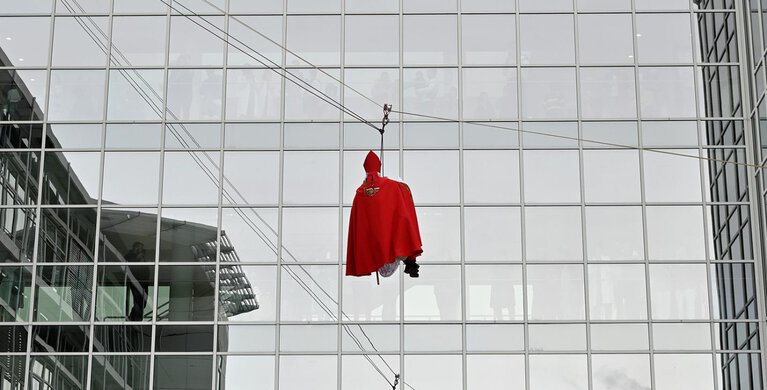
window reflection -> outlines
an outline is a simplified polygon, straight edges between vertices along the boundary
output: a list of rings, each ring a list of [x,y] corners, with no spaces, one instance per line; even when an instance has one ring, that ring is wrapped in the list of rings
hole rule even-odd
[[[0,22],[0,35],[4,38],[8,37],[12,39],[3,41],[2,50],[11,62],[3,65],[30,66],[47,66],[49,50],[40,48],[49,48],[51,17],[1,17]],[[20,11],[24,8],[32,8],[36,6],[44,8],[47,2],[48,11],[42,11],[50,15],[50,5],[51,1],[27,1],[22,3],[10,2],[3,2],[3,12],[13,13],[15,11]]]
[[[419,390],[458,390],[462,388],[463,375],[461,367],[462,365],[462,359],[460,355],[405,355],[405,362],[407,382]]]
[[[186,66],[221,65],[223,61],[224,42],[214,34],[205,30],[202,26],[209,30],[216,32],[224,27],[224,18],[207,16],[202,20],[195,20],[199,25],[184,16],[173,16],[170,21],[171,25],[170,38],[170,55],[169,59],[171,65]],[[175,8],[184,10],[176,4]]]
[[[149,368],[150,360],[149,356],[123,355],[98,355],[92,357],[91,389],[96,390],[106,390],[118,388],[122,386],[130,387],[132,389],[149,389]]]
[[[463,15],[461,20],[462,26],[462,58],[464,64],[516,64],[516,20],[514,15]],[[467,8],[482,7],[481,0],[462,2],[462,8],[465,13]],[[491,9],[496,10],[505,7],[514,6],[495,1],[499,3]]]
[[[696,116],[693,74],[692,68],[686,67],[675,67],[661,68],[641,67],[639,71],[640,104],[642,116],[646,118],[687,118]]]
[[[659,207],[647,207],[646,211],[647,217],[647,233],[648,257],[652,260],[705,260],[705,241],[702,211],[700,207],[690,206],[686,207]]]
[[[29,321],[32,271],[30,267],[0,267],[0,302],[3,303],[0,310],[0,321],[5,322],[24,322]],[[7,352],[24,352],[22,351],[4,351]],[[1,347],[0,352],[3,352]]]
[[[579,59],[582,63],[591,64],[632,64],[634,60],[632,23],[631,14],[579,14],[578,19]],[[610,7],[620,7],[621,0],[578,0],[579,9],[590,8],[595,8],[599,10],[606,10]],[[606,31],[611,32],[606,35]]]
[[[532,355],[529,359],[530,381],[530,390],[564,389],[581,390],[586,390],[588,387],[588,370],[587,366],[586,355]]]
[[[584,324],[530,324],[528,328],[529,336],[528,334],[529,342],[528,348],[532,351],[582,351],[586,349],[586,328]]]
[[[644,260],[644,249],[642,211],[640,207],[619,206],[621,207],[586,207],[586,227],[587,251],[589,260]]]
[[[635,78],[633,69],[629,68],[581,68],[581,82],[580,87],[581,113],[584,118],[636,118]]]
[[[421,261],[460,261],[461,256],[460,249],[460,210],[457,208],[446,208],[420,207],[416,209],[420,232],[423,241],[430,249],[417,259]]]
[[[335,321],[338,310],[338,266],[330,265],[284,265],[281,270],[281,312],[280,316],[282,321]]]
[[[168,117],[175,120],[188,119],[195,120],[220,119],[221,115],[223,71],[214,69],[170,69],[168,73],[168,101],[167,105]],[[184,66],[189,64],[188,57],[182,55],[178,61],[178,65]]]
[[[57,265],[55,266],[38,266],[37,273],[33,321],[50,322],[56,322],[89,321],[90,317],[92,288],[93,266],[73,266]]]
[[[108,106],[107,118],[111,120],[162,120],[163,94],[163,86],[164,72],[160,70],[132,70],[119,70],[110,72]]]
[[[344,320],[355,321],[399,321],[400,315],[400,297],[399,290],[400,286],[398,272],[380,285],[375,283],[375,278],[370,277],[364,278],[357,278],[343,277],[343,302]],[[379,344],[390,345],[399,349],[399,343],[388,337],[394,337],[399,340],[398,328],[393,336],[388,332],[384,333],[375,345],[380,348]],[[366,332],[371,328],[366,326]]]
[[[522,73],[522,116],[526,119],[537,119],[572,118],[576,116],[576,97],[575,74],[574,69],[564,68],[523,68]]]
[[[592,355],[592,370],[593,390],[600,390],[627,389],[640,390],[651,390],[650,369],[650,361],[648,355],[613,355]]]
[[[50,99],[48,116],[52,120],[99,120],[103,119],[104,91],[104,70],[55,70],[51,72]]]
[[[100,266],[97,272],[96,311],[96,321],[151,321],[153,311],[153,298],[155,294],[154,283],[154,266],[130,265],[128,266]]]
[[[590,318],[594,320],[638,320],[647,318],[647,303],[644,265],[596,265],[592,264],[588,266],[589,286],[589,296]]]
[[[176,387],[182,387],[191,390],[205,390],[211,388],[213,368],[212,356],[183,356],[163,355],[154,357],[155,372],[161,372],[164,374],[154,376],[154,389],[170,389]]]
[[[163,16],[126,16],[113,18],[112,37],[112,53],[123,65],[146,66],[162,66],[165,61],[165,50],[166,40],[156,37],[165,37],[167,18]],[[117,0],[115,6],[116,11],[120,3],[137,2],[133,0]]]
[[[268,389],[274,387],[275,359],[273,356],[218,356],[218,366],[226,369],[217,369],[218,380],[216,389],[237,388],[246,388],[253,385],[254,378],[257,378],[258,384]]]
[[[212,321],[214,312],[215,267],[207,266],[173,266],[165,265],[158,268],[158,277],[156,317],[157,321]]]
[[[403,20],[403,62],[408,65],[445,65],[457,63],[458,58],[456,42],[453,38],[457,36],[457,18],[453,15],[406,15]],[[452,39],[444,39],[449,36]]]
[[[232,69],[227,71],[227,119],[234,120],[244,119],[251,120],[272,120],[279,119],[280,113],[280,104],[282,99],[281,78],[271,70],[265,69]]]
[[[521,57],[520,61],[524,64],[569,64],[574,62],[575,58],[574,26],[573,15],[559,15],[553,14],[551,15],[522,15],[520,21],[520,33]],[[555,1],[547,1],[546,4],[556,8]],[[568,2],[571,0],[558,0]],[[534,2],[532,0],[521,0],[526,1]],[[522,3],[519,8],[524,8]]]
[[[406,321],[455,321],[460,320],[461,296],[460,279],[460,266],[430,266],[430,275],[425,274],[416,279],[410,278],[405,278],[405,306],[404,311]]]
[[[109,29],[107,17],[90,17],[86,18],[74,17],[57,17],[55,22],[52,66],[103,66],[106,62],[107,33]],[[65,9],[70,7],[67,1],[62,8],[60,5],[57,9]]]
[[[465,267],[466,301],[466,314],[467,320],[521,320],[523,316],[523,294],[522,269],[518,266],[507,266],[495,265],[485,266],[474,265]]]
[[[583,260],[581,210],[577,207],[529,207],[525,209],[526,253],[528,260],[556,261],[567,260]]]
[[[517,74],[515,69],[469,68],[463,70],[464,87],[463,94],[463,103],[464,117],[470,119],[488,120],[511,119],[518,117],[517,106]],[[503,79],[506,82],[498,82]]]
[[[403,75],[404,79],[403,102],[403,110],[423,114],[452,118],[458,110],[458,73],[456,69],[417,68],[419,69],[405,69]]]
[[[290,69],[289,81],[285,81],[285,120],[294,120],[312,121],[321,120],[339,120],[341,111],[326,102],[331,100],[340,101],[340,90],[339,83],[324,73],[328,74],[340,80],[340,72],[336,69],[328,69],[323,73],[316,69]]]
[[[258,26],[257,31],[272,40],[279,43],[283,43],[283,20],[281,16],[229,16],[229,35],[236,38],[244,44],[234,41],[228,48],[228,57],[227,62],[229,66],[249,66],[260,67],[264,66],[250,56],[255,57],[268,64],[272,62],[282,64],[282,51],[267,39],[253,31],[248,27]],[[269,8],[274,2],[276,7],[282,8],[282,1],[265,0],[257,2],[258,6],[248,11],[250,13],[269,13]],[[230,0],[230,13],[239,12],[239,8],[247,7],[242,0]],[[240,49],[245,50],[247,54],[243,53]],[[252,48],[253,52],[245,46]],[[269,61],[265,60],[262,56],[266,57]]]
[[[714,389],[714,373],[711,355],[669,355],[659,354],[654,356],[655,380],[655,385],[658,390],[709,390]]]
[[[521,261],[521,213],[519,208],[506,208],[466,207],[464,211],[464,237],[466,261]]]
[[[652,306],[652,319],[709,319],[707,276],[705,265],[650,265],[650,279]]]

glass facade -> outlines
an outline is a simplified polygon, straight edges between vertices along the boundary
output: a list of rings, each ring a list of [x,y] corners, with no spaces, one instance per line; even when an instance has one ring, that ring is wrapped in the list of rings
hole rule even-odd
[[[618,0],[182,0],[0,0],[0,280],[0,389],[334,389],[387,388],[400,373],[399,389],[761,390],[764,311],[765,178],[753,164],[766,161],[760,130],[767,114],[762,4],[758,1]],[[354,191],[363,178],[362,160],[369,149],[378,149],[379,134],[323,100],[331,99],[374,123],[381,119],[381,103],[393,103],[394,110],[459,120],[445,121],[393,112],[385,137],[385,175],[402,178],[412,188],[424,243],[420,279],[343,277],[348,218]]]

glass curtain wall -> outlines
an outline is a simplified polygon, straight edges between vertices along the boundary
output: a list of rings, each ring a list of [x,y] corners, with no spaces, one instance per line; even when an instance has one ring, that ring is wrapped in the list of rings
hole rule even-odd
[[[2,389],[333,389],[390,388],[398,372],[402,389],[672,389],[761,389],[758,300],[748,194],[740,168],[699,158],[745,161],[738,55],[711,55],[701,39],[718,49],[733,40],[735,12],[729,3],[701,9],[684,0],[387,0],[375,2],[359,0],[163,0],[0,0],[1,203],[0,322]],[[385,135],[385,176],[406,180],[414,193],[424,246],[420,279],[343,277],[348,215],[367,151],[380,147],[378,133],[316,97],[320,92],[370,121],[380,122],[383,102],[401,111],[471,122],[457,122],[393,113]],[[729,98],[713,103],[728,79]],[[708,29],[707,19],[727,22],[725,28]],[[281,76],[315,89],[314,95]]]

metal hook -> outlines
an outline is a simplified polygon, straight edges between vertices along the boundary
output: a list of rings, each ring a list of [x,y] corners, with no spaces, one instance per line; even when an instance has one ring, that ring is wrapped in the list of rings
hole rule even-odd
[[[395,374],[395,378],[394,382],[392,386],[392,390],[396,390],[397,384],[398,386],[400,376],[399,374]]]
[[[386,125],[390,122],[389,118],[389,114],[390,114],[392,109],[392,105],[390,104],[384,104],[383,107],[383,113],[382,126],[380,130],[381,134],[383,134],[385,130]]]

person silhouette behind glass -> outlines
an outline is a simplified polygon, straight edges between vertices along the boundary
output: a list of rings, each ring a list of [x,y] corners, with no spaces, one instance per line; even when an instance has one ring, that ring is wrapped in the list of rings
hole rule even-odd
[[[133,303],[128,315],[129,321],[142,321],[144,311],[148,301],[148,288],[149,286],[148,275],[140,275],[135,271],[146,267],[129,268],[129,272],[135,277],[131,280],[127,280],[127,286],[131,293],[133,299]],[[138,241],[133,243],[131,250],[124,256],[127,262],[141,262],[145,261],[145,253],[144,244]]]

